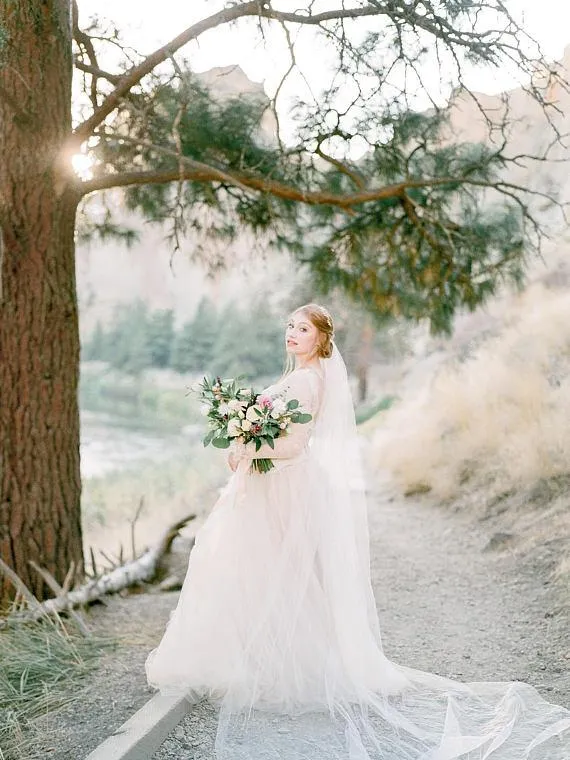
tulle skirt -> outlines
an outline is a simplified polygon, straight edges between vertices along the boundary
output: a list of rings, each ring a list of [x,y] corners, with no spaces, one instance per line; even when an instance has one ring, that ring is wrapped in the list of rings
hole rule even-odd
[[[337,509],[334,488],[307,450],[296,459],[279,461],[269,474],[249,474],[247,462],[241,462],[196,538],[180,597],[159,646],[149,654],[146,666],[148,682],[166,694],[206,695],[221,706],[215,747],[218,760],[486,760],[570,760],[570,711],[545,701],[528,684],[495,682],[465,684],[392,663],[384,656],[370,578],[366,535],[346,541],[353,524]]]

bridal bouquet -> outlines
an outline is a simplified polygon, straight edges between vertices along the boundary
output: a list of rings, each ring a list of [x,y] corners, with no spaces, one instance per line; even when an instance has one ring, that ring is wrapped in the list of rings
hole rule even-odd
[[[202,413],[207,417],[209,430],[203,440],[204,446],[211,444],[220,449],[228,448],[233,440],[246,444],[253,441],[257,452],[265,442],[273,450],[275,438],[286,434],[291,423],[308,423],[313,415],[303,412],[297,399],[285,400],[282,394],[271,396],[264,394],[256,394],[252,388],[240,387],[239,378],[222,380],[219,376],[212,379],[206,378],[192,387],[202,401]],[[267,458],[252,459],[251,469],[261,473],[269,472],[274,466],[272,460]]]

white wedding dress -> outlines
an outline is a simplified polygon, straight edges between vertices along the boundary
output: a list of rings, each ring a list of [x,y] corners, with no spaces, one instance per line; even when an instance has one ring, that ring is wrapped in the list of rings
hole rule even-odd
[[[462,683],[391,663],[384,655],[370,578],[366,505],[353,408],[344,364],[336,346],[331,359],[321,359],[321,371],[300,368],[265,390],[269,394],[285,393],[314,415],[312,423],[293,425],[290,434],[276,441],[275,451],[263,446],[257,456],[271,456],[276,467],[266,474],[250,473],[249,464],[255,453],[242,446],[242,459],[197,536],[179,601],[158,647],[149,654],[146,667],[149,683],[167,694],[207,695],[220,706],[216,743],[217,760],[557,760],[570,760],[570,711],[544,701],[533,687],[519,682]]]

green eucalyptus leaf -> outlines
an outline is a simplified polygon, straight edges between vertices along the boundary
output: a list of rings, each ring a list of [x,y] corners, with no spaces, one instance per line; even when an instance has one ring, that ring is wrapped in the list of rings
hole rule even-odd
[[[204,447],[208,446],[212,441],[215,435],[216,435],[216,431],[214,430],[210,430],[207,435],[204,437],[203,442]]]

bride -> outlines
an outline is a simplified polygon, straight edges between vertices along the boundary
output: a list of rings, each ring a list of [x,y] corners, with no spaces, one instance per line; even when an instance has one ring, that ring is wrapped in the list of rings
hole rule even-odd
[[[148,682],[166,694],[205,695],[220,706],[215,753],[219,760],[541,760],[570,760],[570,711],[544,701],[533,687],[519,682],[462,683],[395,664],[384,656],[370,577],[366,501],[356,425],[345,365],[333,339],[333,321],[326,309],[313,303],[298,308],[290,317],[285,334],[290,370],[264,393],[295,398],[313,416],[310,424],[297,424],[270,449],[266,444],[257,452],[252,444],[233,445],[228,459],[233,474],[196,539],[179,601],[158,647],[150,653],[146,666]],[[276,467],[264,475],[250,472],[251,459],[258,457],[272,458]]]

